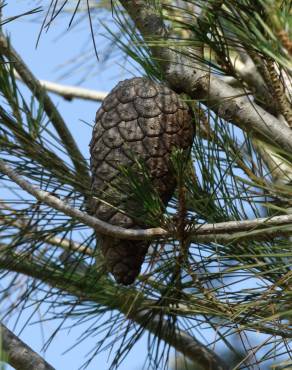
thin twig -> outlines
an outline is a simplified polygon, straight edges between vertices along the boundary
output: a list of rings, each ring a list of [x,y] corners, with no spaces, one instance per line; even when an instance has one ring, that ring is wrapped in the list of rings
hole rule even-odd
[[[108,94],[105,92],[99,91],[68,85],[61,84],[49,81],[43,80],[39,80],[40,85],[48,91],[63,97],[67,100],[79,99],[102,102]],[[15,72],[15,76],[18,80],[22,81],[21,77]]]
[[[40,80],[40,84],[48,91],[52,92],[61,96],[68,100],[71,100],[75,98],[94,101],[101,102],[104,100],[107,95],[107,93],[105,92],[73,86],[64,85],[44,80]]]
[[[17,370],[54,370],[54,368],[49,364],[39,355],[35,352],[27,345],[22,341],[14,334],[4,325],[0,322],[0,343],[2,343],[3,349],[7,357],[7,361],[11,366]]]

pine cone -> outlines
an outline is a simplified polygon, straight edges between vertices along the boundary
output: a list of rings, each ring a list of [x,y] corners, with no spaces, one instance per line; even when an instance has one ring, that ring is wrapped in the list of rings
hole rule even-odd
[[[113,207],[97,200],[96,198],[102,198],[111,189],[110,185],[120,176],[119,166],[134,166],[133,155],[143,160],[150,175],[151,180],[163,203],[166,207],[175,189],[176,181],[171,169],[170,160],[171,151],[175,148],[190,149],[193,139],[194,132],[191,115],[188,106],[181,100],[177,94],[164,85],[155,83],[145,78],[134,78],[120,82],[109,94],[96,114],[96,121],[90,146],[92,179],[92,196],[97,197],[90,202],[90,213],[103,220],[112,224],[127,228],[147,228],[147,226],[118,211],[117,208],[127,211],[125,207],[127,194],[121,194],[117,199],[111,198]],[[120,240],[102,236],[101,249],[105,259],[108,271],[112,273],[118,283],[126,285],[133,283],[139,273],[150,242],[138,241]],[[136,206],[139,210],[139,204],[136,200]],[[131,201],[135,206],[135,199]]]

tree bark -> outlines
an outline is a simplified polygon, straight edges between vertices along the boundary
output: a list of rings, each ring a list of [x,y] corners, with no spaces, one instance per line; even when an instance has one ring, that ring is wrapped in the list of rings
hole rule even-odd
[[[8,363],[17,370],[54,370],[54,368],[48,363],[39,355],[35,352],[21,340],[7,328],[4,324],[0,323],[0,337],[3,349],[6,354],[8,359]]]

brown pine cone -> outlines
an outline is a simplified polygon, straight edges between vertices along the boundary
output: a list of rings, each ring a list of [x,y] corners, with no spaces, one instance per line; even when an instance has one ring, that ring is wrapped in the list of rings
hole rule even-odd
[[[155,83],[145,78],[134,78],[120,82],[109,94],[96,114],[96,121],[90,146],[92,179],[92,194],[95,199],[91,201],[90,212],[97,217],[112,224],[127,228],[147,228],[147,225],[121,213],[117,209],[127,211],[126,203],[128,195],[121,192],[116,196],[109,196],[112,190],[111,186],[120,176],[120,166],[134,166],[133,155],[143,161],[150,175],[151,180],[163,203],[166,207],[175,189],[176,181],[171,169],[170,156],[173,149],[178,148],[189,150],[192,144],[194,133],[192,118],[188,107],[177,94],[164,85]],[[118,283],[126,285],[132,284],[140,271],[144,258],[149,246],[149,242],[139,241],[120,240],[108,237],[102,237],[101,244],[101,249],[105,259],[108,271],[112,273]],[[99,201],[97,198],[106,199],[114,207]],[[131,199],[132,206],[135,206],[135,199]],[[137,200],[136,206],[139,210],[139,204]]]

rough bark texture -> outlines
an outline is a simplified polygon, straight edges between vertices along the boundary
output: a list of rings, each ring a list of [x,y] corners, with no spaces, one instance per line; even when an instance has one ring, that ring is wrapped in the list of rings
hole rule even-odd
[[[153,185],[157,191],[164,205],[166,206],[174,191],[176,184],[175,177],[171,169],[170,156],[173,149],[178,148],[189,150],[193,140],[194,131],[192,119],[188,106],[181,100],[177,94],[164,85],[155,83],[145,78],[134,78],[119,83],[106,98],[96,115],[96,121],[90,146],[91,156],[92,186],[92,194],[94,198],[90,205],[90,212],[97,217],[112,224],[128,228],[146,228],[147,224],[142,221],[135,220],[128,215],[129,207],[133,209],[142,207],[136,199],[129,194],[117,191],[110,187],[119,180],[121,174],[119,166],[134,166],[137,158],[143,161],[148,171]],[[117,282],[127,285],[132,283],[140,271],[149,243],[144,241],[132,241],[115,239],[108,237],[102,237],[101,248],[106,261],[107,268],[114,276]],[[105,199],[110,205],[96,199]]]
[[[7,327],[0,323],[0,342],[8,358],[7,360],[10,365],[17,370],[54,370],[54,368],[49,364],[40,356],[29,347],[10,331]]]

